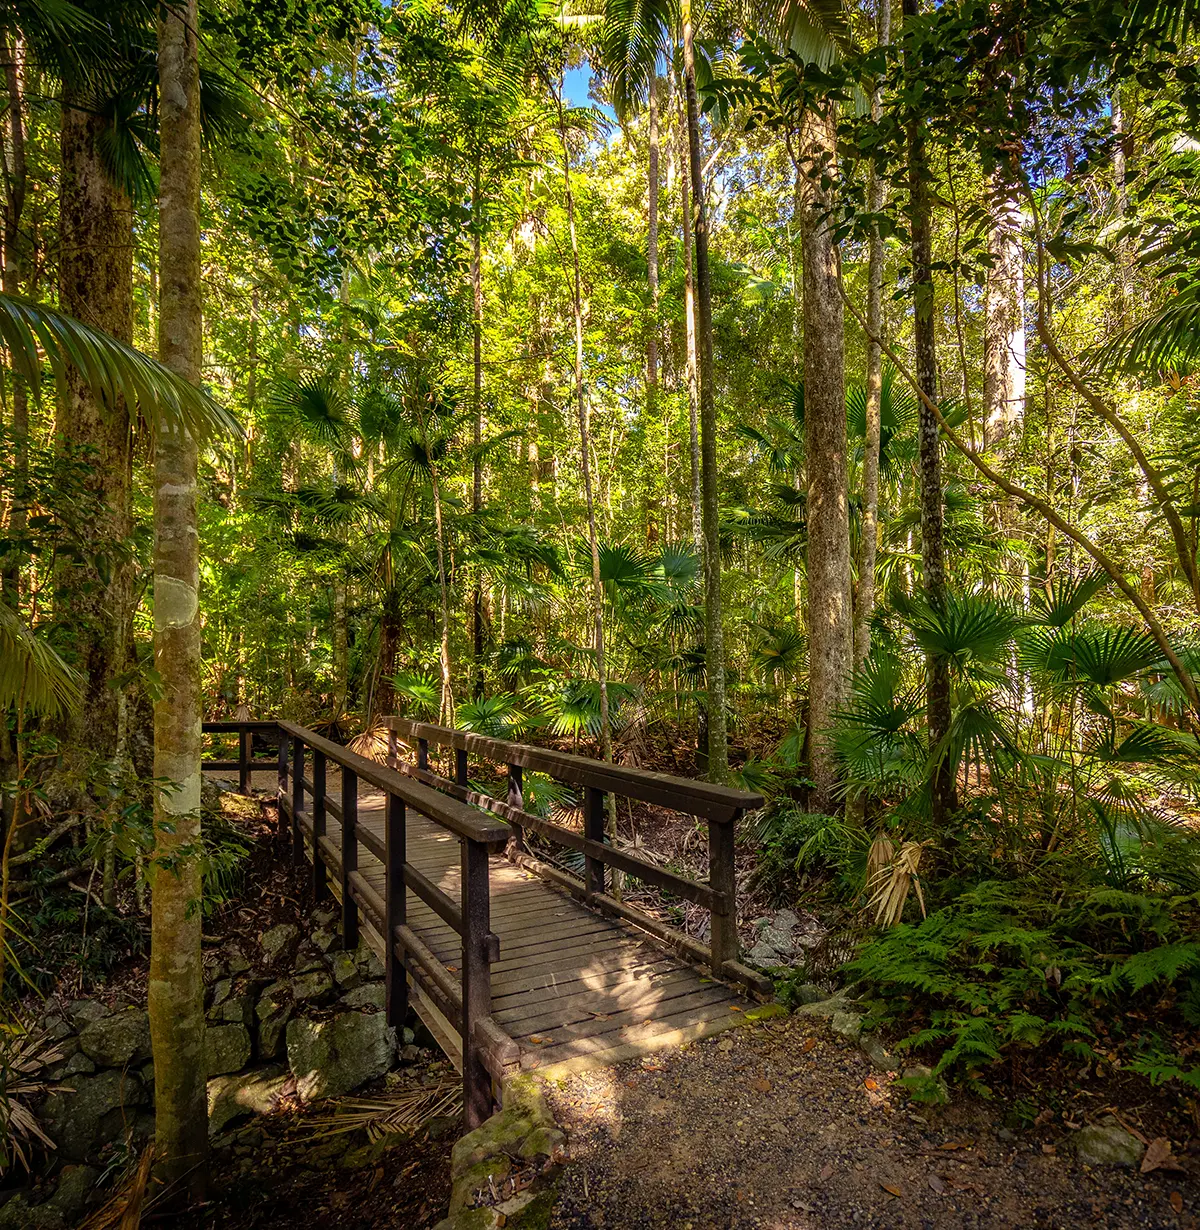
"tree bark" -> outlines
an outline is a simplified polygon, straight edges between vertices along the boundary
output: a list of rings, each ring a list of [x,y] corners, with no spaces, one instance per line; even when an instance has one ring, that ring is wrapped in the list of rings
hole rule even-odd
[[[1026,337],[1023,313],[1024,299],[1024,262],[1020,210],[1013,191],[1000,168],[991,177],[988,187],[989,228],[988,233],[988,251],[992,261],[986,277],[984,336],[984,449],[993,448],[1020,426],[1024,418],[1026,369]]]
[[[870,653],[871,625],[875,604],[875,574],[879,529],[878,517],[881,435],[882,367],[884,245],[877,226],[872,226],[868,254],[867,326],[865,431],[863,465],[863,501],[855,610],[854,663],[857,669],[863,668]],[[868,209],[876,215],[882,211],[885,198],[885,185],[872,164],[868,176]],[[879,47],[887,47],[891,40],[891,0],[877,0],[877,35]],[[877,121],[882,113],[882,87],[877,84],[871,99],[872,117]]]
[[[62,621],[75,630],[75,663],[86,677],[84,702],[76,715],[67,719],[64,731],[69,760],[79,764],[90,755],[110,760],[118,743],[118,693],[109,683],[127,668],[133,603],[133,564],[121,560],[115,548],[132,534],[132,441],[129,409],[119,397],[110,404],[95,395],[80,372],[71,366],[57,401],[55,431],[62,450],[87,449],[92,462],[88,483],[104,510],[87,529],[93,554],[110,558],[113,566],[104,573],[94,567],[66,564],[59,568],[59,607]],[[65,312],[128,343],[132,342],[132,206],[126,194],[109,180],[100,152],[109,125],[90,99],[64,84],[61,135],[59,302]]]
[[[703,550],[702,508],[698,406],[698,373],[694,270],[694,253],[692,239],[692,221],[690,197],[690,175],[686,168],[680,176],[682,245],[685,253],[685,326],[686,374],[689,417],[689,447],[692,526],[692,538],[697,548]],[[685,115],[679,129],[681,142],[686,141],[688,127]],[[687,161],[681,152],[681,162]]]
[[[922,396],[918,416],[923,584],[927,600],[936,610],[944,606],[946,591],[944,547],[944,500],[938,419],[931,407],[937,405],[937,362],[934,323],[934,287],[932,271],[931,205],[928,167],[922,121],[915,113],[907,122],[912,277],[914,310],[914,342],[916,378]],[[930,750],[934,751],[946,736],[951,720],[949,665],[941,655],[927,656],[927,719]],[[944,823],[949,812],[956,807],[955,782],[946,762],[931,777],[931,816],[935,827]],[[919,0],[902,0],[905,20],[918,17]]]
[[[722,783],[728,776],[725,669],[723,636],[716,441],[717,432],[712,343],[712,309],[708,243],[709,235],[701,154],[691,4],[686,0],[683,11],[684,69],[695,250],[696,318],[699,423],[701,450],[702,525],[704,545],[706,663],[708,699],[707,754],[708,777]]]
[[[474,455],[472,477],[472,512],[478,517],[482,507],[482,458],[481,454],[483,407],[482,392],[482,359],[481,355],[483,300],[482,277],[482,229],[478,215],[480,204],[480,163],[477,155],[475,163],[471,210],[472,230],[472,256],[471,260],[472,304],[473,402],[473,435]],[[484,643],[482,580],[477,568],[472,593],[473,649],[475,672],[473,691],[475,700],[481,700],[484,692],[484,678],[483,665]]]
[[[592,574],[592,619],[600,705],[600,738],[602,759],[612,761],[611,732],[607,683],[603,609],[603,594],[590,459],[591,449],[589,419],[584,381],[584,357],[581,274],[574,202],[571,180],[571,160],[560,91],[556,96],[559,133],[563,160],[564,188],[572,261],[572,299],[575,343],[574,356],[574,384],[581,448],[581,461],[587,515]],[[609,809],[610,820],[614,813]]]
[[[178,1205],[203,1199],[206,1189],[207,1134],[204,995],[201,943],[200,785],[201,681],[197,515],[198,442],[178,424],[171,430],[160,422],[155,437],[155,660],[163,691],[155,706],[155,778],[173,785],[156,793],[152,901],[149,1009],[155,1076],[156,1142],[159,1178],[167,1187],[163,1203]],[[182,0],[161,10],[158,34],[161,151],[159,227],[160,267],[162,273],[159,360],[179,375],[198,385],[202,362],[200,191],[200,105],[196,0]]]
[[[821,186],[835,174],[836,130],[831,108],[822,113],[811,109],[803,118],[797,164],[804,174],[801,226],[803,275],[805,447],[807,482],[807,613],[809,648],[809,719],[811,770],[815,785],[812,803],[817,811],[828,811],[833,804],[837,773],[827,735],[835,713],[845,699],[850,672],[852,639],[852,610],[844,369],[844,310],[839,290],[838,251],[832,235],[831,191]]]

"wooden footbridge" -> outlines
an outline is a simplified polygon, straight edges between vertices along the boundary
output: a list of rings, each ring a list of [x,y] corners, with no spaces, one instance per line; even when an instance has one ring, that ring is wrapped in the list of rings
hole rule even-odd
[[[340,901],[346,947],[365,939],[385,963],[389,1023],[402,1027],[410,1004],[463,1074],[465,1119],[473,1127],[489,1115],[504,1078],[524,1068],[570,1070],[616,1062],[730,1027],[744,1019],[745,992],[770,993],[770,982],[738,961],[733,829],[743,811],[761,806],[761,797],[746,792],[397,718],[388,718],[388,765],[379,764],[292,722],[233,721],[205,723],[204,732],[238,740],[238,758],[205,761],[207,772],[237,771],[243,793],[262,772],[277,776],[280,821],[297,860],[311,860],[311,895]],[[678,875],[604,839],[607,795],[654,804],[707,822],[709,863],[707,882]],[[706,945],[634,907],[612,891],[613,869],[710,912],[709,940]],[[524,776],[528,770],[564,783],[581,805],[581,829],[554,823],[525,807]],[[582,861],[582,876],[550,864],[534,848],[563,848]],[[499,798],[470,783],[471,756],[506,788]],[[254,759],[254,740],[278,746],[277,760]]]

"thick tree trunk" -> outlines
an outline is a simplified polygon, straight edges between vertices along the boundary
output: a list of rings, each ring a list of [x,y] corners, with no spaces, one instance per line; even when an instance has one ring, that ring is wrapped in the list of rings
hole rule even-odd
[[[698,373],[694,273],[694,252],[692,240],[692,225],[690,183],[686,157],[681,150],[680,159],[685,166],[680,176],[682,245],[685,253],[685,328],[686,374],[689,415],[689,444],[692,538],[698,549],[703,549],[702,508],[698,406]],[[685,114],[681,119],[679,133],[681,142],[686,142],[688,127]]]
[[[606,761],[612,761],[612,752],[603,613],[603,594],[590,458],[591,452],[590,429],[584,381],[584,356],[581,273],[574,201],[571,178],[571,159],[560,92],[557,97],[559,135],[563,160],[564,186],[572,260],[572,300],[575,344],[574,357],[574,373],[575,395],[581,447],[581,463],[587,515],[592,574],[592,620],[600,704],[600,726],[601,756]],[[609,808],[610,830],[613,811]]]
[[[993,173],[988,188],[989,225],[988,250],[992,263],[987,274],[985,294],[984,355],[984,449],[994,447],[1019,427],[1024,418],[1026,369],[1026,338],[1023,313],[1024,299],[1024,262],[1020,210],[1011,187],[1001,171]]]
[[[921,120],[915,116],[909,121],[907,132],[916,379],[921,390],[934,405],[938,399],[932,258],[931,207],[928,166]],[[920,402],[918,416],[923,584],[927,600],[935,609],[944,606],[946,591],[944,544],[944,499],[938,421],[924,401]],[[930,749],[935,750],[947,734],[952,719],[948,662],[940,656],[930,654],[927,660],[927,718]],[[955,782],[946,763],[934,773],[931,783],[931,814],[935,826],[944,823],[949,812],[956,807]],[[905,19],[917,17],[919,0],[902,0]]]
[[[168,1186],[164,1204],[202,1200],[206,1189],[207,1132],[204,995],[201,943],[200,785],[201,677],[197,516],[198,443],[181,426],[169,431],[160,424],[155,437],[155,659],[163,693],[155,705],[155,778],[174,785],[156,794],[149,1009],[155,1073],[156,1145],[159,1177]],[[159,232],[162,279],[159,344],[160,360],[174,372],[198,385],[202,362],[200,194],[200,105],[196,0],[161,9],[159,32],[160,139],[161,147]]]
[[[838,253],[832,233],[830,190],[821,188],[836,172],[836,131],[832,113],[810,111],[803,120],[798,164],[805,176],[801,220],[803,279],[805,428],[807,487],[807,572],[809,660],[809,729],[814,808],[826,812],[833,806],[837,771],[827,737],[834,715],[845,699],[851,666],[852,610],[844,369],[844,310],[839,287]]]
[[[709,237],[701,154],[691,6],[688,0],[683,11],[684,65],[690,171],[694,222],[699,425],[701,440],[702,524],[704,547],[706,642],[706,666],[708,690],[707,763],[709,779],[722,783],[728,776],[725,669],[722,609],[717,460],[717,434],[712,343],[712,309],[708,243]]]
[[[62,449],[88,449],[92,462],[88,483],[106,509],[88,528],[91,550],[114,563],[104,571],[74,564],[60,567],[60,615],[75,631],[76,663],[87,679],[83,705],[64,731],[72,759],[95,755],[107,761],[113,756],[118,740],[118,692],[108,685],[127,668],[133,601],[132,564],[120,561],[113,548],[132,534],[132,448],[129,410],[120,398],[111,405],[95,395],[77,370],[71,367],[57,403],[56,434]],[[132,209],[129,199],[108,177],[99,152],[109,124],[89,100],[64,87],[61,133],[59,304],[65,312],[128,343],[132,341]]]
[[[884,244],[877,227],[873,227],[869,241],[867,306],[866,417],[864,445],[862,515],[855,614],[854,661],[856,668],[862,669],[870,653],[871,625],[875,604],[875,575],[879,530],[878,518],[881,434],[882,370]],[[875,214],[882,212],[886,187],[872,165],[868,177],[868,209]],[[878,0],[877,35],[880,48],[890,45],[891,23],[891,0]],[[877,85],[871,100],[872,117],[878,120],[882,112],[882,89]]]

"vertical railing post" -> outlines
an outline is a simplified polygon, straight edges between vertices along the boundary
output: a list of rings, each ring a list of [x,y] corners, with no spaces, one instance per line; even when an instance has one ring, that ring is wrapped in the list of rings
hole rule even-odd
[[[247,796],[250,792],[251,782],[250,761],[252,752],[251,743],[252,737],[250,731],[243,725],[239,730],[239,789],[242,794]]]
[[[295,738],[292,747],[292,776],[291,787],[292,809],[292,849],[294,862],[302,861],[304,854],[304,838],[300,818],[300,814],[304,807],[304,774],[305,746],[301,738]]]
[[[522,766],[510,763],[507,767],[507,805],[513,808],[523,809],[523,771]],[[524,828],[510,817],[506,817],[512,831],[508,847],[509,856],[525,849]]]
[[[394,771],[398,770],[398,751],[397,736],[394,730],[389,729],[388,734],[388,756],[387,761],[388,767]]]
[[[597,788],[589,786],[585,787],[584,813],[584,836],[595,842],[602,843],[604,836],[605,793]],[[586,854],[585,859],[585,890],[589,899],[595,894],[605,892],[605,866],[602,860]]]
[[[457,785],[466,787],[468,784],[468,755],[466,749],[461,749],[455,748],[455,779]]]
[[[326,834],[326,804],[327,764],[325,754],[314,748],[312,770],[313,793],[311,813],[312,819],[312,852],[313,858],[311,880],[312,895],[314,903],[324,900],[329,894],[327,870],[321,851],[321,843]]]
[[[277,793],[279,834],[281,839],[286,831],[286,810],[285,805],[288,799],[288,782],[289,740],[286,733],[280,728],[279,733],[278,764],[278,789]]]
[[[417,761],[417,767],[422,770],[428,770],[429,764],[429,759],[428,755],[429,747],[428,740],[424,738],[418,738]]]
[[[708,826],[709,844],[709,884],[712,889],[722,894],[722,904],[713,910],[711,916],[710,945],[713,973],[721,977],[725,962],[738,959],[739,951],[737,928],[734,852],[737,816],[723,823],[711,819]]]
[[[357,949],[359,941],[359,921],[358,912],[352,897],[350,881],[351,873],[356,871],[358,862],[357,819],[358,804],[357,793],[358,781],[357,774],[343,766],[341,773],[342,784],[341,875],[343,944],[347,950]]]
[[[476,1022],[491,1013],[491,981],[489,944],[490,926],[490,908],[488,874],[488,851],[485,844],[463,838],[461,859],[462,905],[462,1026],[464,1094],[464,1117],[467,1130],[472,1130],[489,1117],[492,1111],[491,1080],[473,1035]]]
[[[405,875],[406,853],[406,812],[404,800],[390,793],[386,797],[385,828],[385,937],[386,1007],[388,1024],[399,1032],[403,1028],[408,1008],[407,984],[404,964],[397,955],[396,928],[406,923],[406,892]]]

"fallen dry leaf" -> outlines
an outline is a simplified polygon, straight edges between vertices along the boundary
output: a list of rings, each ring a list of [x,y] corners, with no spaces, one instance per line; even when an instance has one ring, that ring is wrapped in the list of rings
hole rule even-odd
[[[902,1196],[902,1191],[898,1186],[886,1184],[881,1182],[880,1187],[886,1192],[894,1197],[899,1198]]]
[[[771,1092],[772,1088],[771,1082],[764,1078],[759,1078],[752,1083],[752,1087],[755,1092],[765,1094]]]
[[[827,1163],[821,1170],[819,1173],[819,1178],[824,1181],[829,1179],[834,1172],[834,1168],[831,1163]]]
[[[817,1039],[814,1037],[810,1037],[805,1040],[802,1050],[805,1052],[809,1052],[816,1048],[817,1044]]]
[[[1169,1198],[1171,1205],[1176,1214],[1181,1214],[1183,1210],[1183,1199],[1180,1191],[1172,1191]]]
[[[729,1010],[739,1012],[744,1011],[741,1007],[735,1004],[729,1005]]]
[[[1183,1170],[1182,1167],[1172,1153],[1171,1141],[1164,1137],[1158,1137],[1151,1141],[1147,1148],[1142,1160],[1140,1169],[1143,1174],[1159,1169]]]
[[[1055,1155],[1057,1151],[1055,1145],[1047,1143],[1043,1143],[1041,1147],[1042,1154],[1051,1155]]]
[[[946,1184],[940,1175],[934,1174],[930,1174],[927,1180],[929,1188],[940,1195],[946,1191]]]
[[[869,1077],[864,1081],[865,1089],[873,1091],[878,1089],[878,1082],[873,1077]]]

